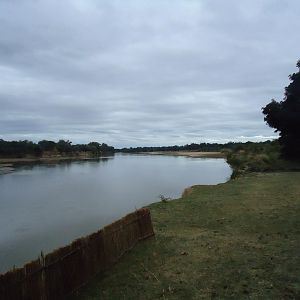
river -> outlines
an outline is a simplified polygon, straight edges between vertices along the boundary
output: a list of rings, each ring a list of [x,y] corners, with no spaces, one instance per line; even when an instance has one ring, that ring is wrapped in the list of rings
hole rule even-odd
[[[42,252],[47,253],[58,247],[64,246],[76,238],[90,233],[136,209],[156,201],[160,201],[159,195],[174,198],[178,198],[186,187],[197,184],[215,184],[222,183],[228,180],[231,174],[231,169],[224,159],[204,158],[193,158],[178,156],[118,154],[117,155],[89,161],[64,162],[53,164],[34,164],[17,167],[14,172],[0,176],[0,272],[4,272],[14,266],[21,266],[26,262],[36,258]]]

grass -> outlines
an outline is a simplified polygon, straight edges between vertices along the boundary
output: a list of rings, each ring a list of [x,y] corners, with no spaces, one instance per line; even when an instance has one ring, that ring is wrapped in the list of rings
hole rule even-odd
[[[299,253],[300,239],[300,173],[252,173],[220,185],[212,186],[195,186],[185,191],[183,198],[172,201],[155,203],[150,206],[156,236],[139,244],[109,271],[95,278],[70,299],[237,299],[300,299],[300,257]]]

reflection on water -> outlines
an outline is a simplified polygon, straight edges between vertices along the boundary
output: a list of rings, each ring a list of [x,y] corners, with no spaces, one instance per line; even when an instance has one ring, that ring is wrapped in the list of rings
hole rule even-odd
[[[92,232],[133,210],[158,200],[159,194],[174,198],[179,197],[185,187],[195,184],[215,184],[224,182],[231,176],[231,169],[223,159],[210,159],[164,156],[136,155],[118,155],[87,161],[66,161],[59,163],[51,163],[24,165],[17,168],[15,172],[0,176],[0,273],[15,265],[20,265],[29,260],[36,258],[42,250],[47,252],[64,245],[78,237]]]

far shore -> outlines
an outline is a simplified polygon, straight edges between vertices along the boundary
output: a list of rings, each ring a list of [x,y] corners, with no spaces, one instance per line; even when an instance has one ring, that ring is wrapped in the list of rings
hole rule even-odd
[[[11,157],[0,157],[0,167],[6,167],[8,163],[10,167],[14,163],[23,163],[40,162],[69,160],[93,160],[104,156],[48,156],[46,157],[25,157],[21,158]],[[193,157],[198,157],[219,158],[224,158],[227,156],[221,152],[212,152],[190,151],[156,151],[154,152],[139,152],[139,154],[160,155],[184,156]]]
[[[210,152],[192,151],[158,151],[154,152],[142,152],[142,154],[159,155],[165,155],[180,156],[184,156],[198,158],[225,158],[226,156],[224,153],[220,152]]]
[[[74,161],[91,160],[95,160],[100,158],[104,156],[91,157],[93,156],[50,156],[48,157],[35,157],[13,158],[0,158],[0,175],[2,174],[6,174],[11,172],[14,171],[14,167],[19,164],[27,164],[43,162],[45,163],[50,162],[54,162],[52,163],[63,161],[70,161],[70,160]]]
[[[24,164],[29,163],[27,164],[43,162],[45,163],[50,162],[57,162],[71,160],[77,161],[82,160],[94,160],[104,156],[92,157],[94,156],[85,156],[79,155],[81,156],[58,156],[36,157],[27,157],[19,158],[13,157],[9,158],[9,157],[4,158],[4,157],[0,158],[0,175],[12,172],[14,169],[15,165],[20,164]],[[224,158],[227,156],[221,152],[211,152],[189,151],[157,151],[155,152],[141,152],[138,154],[158,155],[181,156],[199,158]]]
[[[92,157],[74,156],[55,156],[51,157],[47,157],[27,158],[28,157],[22,158],[0,158],[0,166],[4,164],[22,163],[31,162],[37,162],[41,161],[42,162],[53,161],[72,160],[90,160],[100,158],[98,157]]]

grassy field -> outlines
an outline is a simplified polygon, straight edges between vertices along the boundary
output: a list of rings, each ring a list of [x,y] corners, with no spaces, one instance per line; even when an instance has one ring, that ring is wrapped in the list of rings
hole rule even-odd
[[[157,203],[150,205],[156,236],[138,245],[107,273],[98,276],[70,299],[243,299],[300,299],[300,172],[284,173],[253,173],[216,186],[195,186],[187,190],[182,198],[165,203]]]

